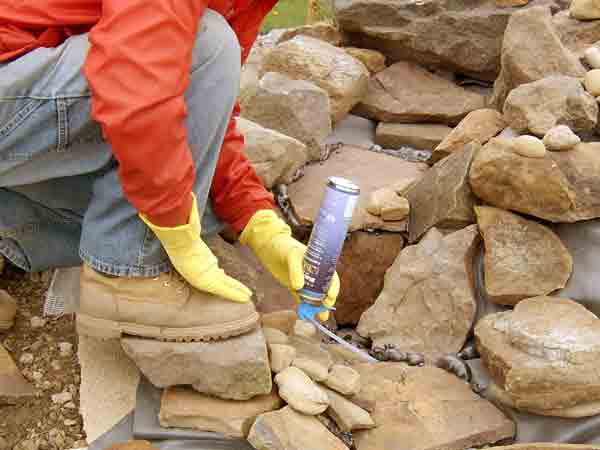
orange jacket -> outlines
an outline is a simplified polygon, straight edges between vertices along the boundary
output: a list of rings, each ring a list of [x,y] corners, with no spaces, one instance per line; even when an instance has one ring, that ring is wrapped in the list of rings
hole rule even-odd
[[[119,174],[124,191],[131,204],[158,225],[169,226],[185,223],[189,215],[191,190],[195,177],[195,170],[188,145],[185,124],[186,108],[183,96],[188,85],[192,50],[195,42],[198,22],[207,7],[216,10],[226,18],[236,33],[242,48],[242,62],[246,59],[255,40],[262,21],[278,0],[0,0],[0,61],[14,59],[36,48],[57,46],[70,36],[89,31],[91,46],[83,69],[92,93],[92,116],[99,122],[119,164]],[[211,188],[211,196],[216,214],[238,231],[243,229],[252,215],[259,209],[273,208],[273,198],[260,181],[243,151],[244,139],[237,131],[232,117],[225,138]],[[240,114],[237,104],[233,116]]]

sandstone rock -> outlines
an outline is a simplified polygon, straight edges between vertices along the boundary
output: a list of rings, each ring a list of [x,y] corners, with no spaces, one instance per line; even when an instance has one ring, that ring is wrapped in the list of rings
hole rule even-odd
[[[457,227],[469,225],[475,221],[473,209],[476,200],[468,183],[469,170],[471,162],[479,148],[479,144],[469,144],[463,151],[454,153],[438,163],[429,170],[422,179],[408,190],[406,196],[411,206],[409,222],[409,241],[414,242],[430,229],[435,226],[440,227]]]
[[[482,360],[496,384],[505,391],[518,409],[544,415],[552,415],[552,410],[591,403],[600,399],[600,376],[597,369],[600,355],[600,320],[584,307],[568,299],[553,297],[535,297],[521,302],[511,311],[489,315],[481,320],[475,329],[475,333]]]
[[[483,237],[486,249],[484,262],[485,272],[485,285],[488,296],[494,302],[507,305],[513,305],[526,298],[548,294],[564,287],[572,272],[573,262],[568,251],[557,235],[542,224],[521,218],[515,214],[493,207],[481,206],[475,208],[480,232]]]
[[[391,265],[404,245],[404,239],[400,233],[371,233],[360,231],[354,231],[345,242],[338,264],[337,271],[340,277],[342,287],[336,303],[335,317],[338,324],[348,324],[353,325],[357,324],[363,312],[374,303],[382,288],[385,273]]]
[[[18,369],[12,358],[6,349],[0,344],[0,405],[5,397],[13,401],[17,398],[26,397],[35,397],[36,391],[31,384],[27,382]]]
[[[381,208],[381,218],[385,221],[396,221],[403,220],[408,217],[410,211],[410,207],[409,203],[407,199],[403,197],[397,196],[392,203],[384,203]]]
[[[158,387],[165,387],[191,384],[197,391],[226,399],[244,400],[271,392],[272,383],[265,341],[261,330],[257,329],[247,334],[221,341],[184,343],[167,342],[138,338],[122,338],[121,343],[126,354],[131,358],[152,384]]]
[[[273,328],[263,327],[263,334],[268,345],[277,344],[283,344],[283,345],[288,343],[288,337],[285,333],[280,330]]]
[[[329,371],[329,368],[325,365],[318,361],[315,361],[309,358],[301,358],[295,357],[291,365],[301,370],[313,380],[317,382],[321,382],[327,379]]]
[[[600,217],[600,185],[598,182],[598,175],[600,172],[600,143],[582,143],[577,145],[574,149],[568,152],[556,152],[550,153],[551,157],[558,166],[571,185],[572,188],[575,192],[575,206],[561,221],[568,222],[572,222],[591,219]]]
[[[516,88],[508,95],[504,107],[504,114],[505,118],[512,128],[518,132],[525,132],[529,130],[534,134],[541,137],[552,128],[558,125],[566,125],[576,132],[593,130],[596,126],[598,114],[598,106],[595,98],[585,92],[579,79],[565,76],[551,76],[535,82],[524,84]]]
[[[271,49],[263,47],[256,45],[254,45],[246,61],[241,70],[240,85],[240,91],[238,96],[238,100],[241,104],[248,97],[254,95],[260,79],[260,74],[264,57]]]
[[[595,97],[600,96],[600,69],[595,69],[586,73],[584,80],[584,83],[586,91]]]
[[[434,124],[404,124],[382,123],[377,126],[375,143],[385,148],[398,149],[404,146],[412,147],[417,149],[432,150],[444,140],[450,133],[452,129],[446,125]]]
[[[344,365],[337,364],[332,366],[325,383],[328,387],[339,393],[349,396],[353,395],[359,392],[360,388],[360,376],[358,372],[352,368]]]
[[[303,320],[297,320],[294,326],[293,335],[313,340],[319,340],[317,328],[311,323]]]
[[[281,310],[261,315],[261,323],[263,327],[268,328],[274,328],[279,330],[283,332],[288,335],[292,333],[295,324],[297,320],[297,313],[293,310]]]
[[[241,102],[241,116],[267,128],[274,130],[303,142],[307,147],[310,160],[321,160],[321,144],[332,131],[332,127],[330,119],[330,101],[326,92],[312,83],[301,80],[293,80],[283,75],[275,73],[267,73],[261,78],[255,91]]]
[[[317,341],[297,336],[291,336],[290,339],[289,345],[294,347],[296,350],[296,359],[308,359],[316,362],[329,370],[333,364],[333,359],[327,350],[327,346],[324,345]]]
[[[515,7],[524,6],[528,4],[530,0],[496,0],[496,6],[501,7],[499,8]]]
[[[350,432],[358,430],[370,429],[376,427],[375,423],[368,412],[353,403],[349,400],[333,390],[322,387],[323,391],[327,394],[330,404],[327,413],[336,423],[340,429],[345,432]]]
[[[353,57],[362,62],[371,74],[376,73],[386,68],[385,59],[386,61],[385,55],[378,51],[370,49],[366,49],[353,47],[345,47],[344,50]]]
[[[395,190],[390,187],[385,187],[372,192],[366,204],[366,209],[368,213],[378,216],[380,216],[383,208],[384,204],[389,204],[395,202],[399,197]]]
[[[581,20],[591,20],[600,19],[600,5],[597,1],[593,0],[572,0],[570,7],[570,13],[571,17]]]
[[[474,319],[476,306],[471,278],[472,255],[478,239],[477,226],[471,226],[443,237],[437,229],[430,230],[419,244],[405,248],[400,254],[386,274],[383,290],[373,306],[362,315],[357,330],[361,336],[373,338],[373,345],[394,344],[403,351],[421,352],[432,358],[450,353],[457,353],[463,346]]]
[[[498,109],[502,109],[505,99],[512,90],[522,84],[533,82],[554,75],[564,75],[574,77],[584,76],[585,70],[579,61],[562,43],[552,23],[552,17],[549,7],[532,7],[516,11],[511,17],[506,28],[502,45],[501,60],[501,72],[494,84],[494,93],[490,103]]]
[[[272,372],[277,373],[281,372],[287,368],[291,365],[296,356],[296,349],[293,347],[288,345],[273,344],[269,345],[270,363],[271,368]]]
[[[279,394],[293,409],[304,414],[311,415],[317,415],[325,411],[329,405],[329,400],[327,396],[304,372],[297,368],[293,367],[289,367],[275,376],[275,382],[279,388]]]
[[[220,433],[232,438],[245,438],[258,415],[279,409],[284,406],[282,401],[275,390],[269,394],[256,397],[250,400],[240,401],[219,399],[196,392],[188,388],[175,387],[166,389],[162,396],[159,420],[162,427],[190,428],[201,431]]]
[[[310,81],[323,89],[328,93],[331,104],[331,118],[334,123],[340,121],[364,96],[367,88],[368,72],[363,64],[339,48],[320,40],[305,36],[297,36],[292,39],[276,46],[265,58],[263,62],[263,72],[277,72],[285,75],[293,79]]]
[[[545,158],[523,158],[512,151],[510,140],[495,138],[483,147],[473,161],[469,175],[470,183],[476,195],[491,205],[504,209],[520,212],[554,222],[573,222],[600,217],[600,187],[597,182],[597,175],[600,168],[600,143],[579,144],[570,152],[548,152]]]
[[[573,148],[582,141],[567,125],[559,125],[549,130],[545,135],[543,139],[543,142],[547,150],[554,151],[565,151]]]
[[[248,440],[253,447],[258,450],[298,450],[302,449],[319,450],[347,450],[346,446],[336,437],[332,434],[314,417],[298,413],[288,406],[278,411],[260,415],[251,429]]]
[[[513,151],[519,155],[530,158],[544,158],[546,155],[546,149],[544,144],[541,140],[534,136],[527,135],[523,135],[513,139],[511,143],[512,145]]]
[[[585,51],[585,59],[588,64],[594,69],[600,69],[600,48],[594,46],[589,48]]]
[[[433,367],[413,368],[394,363],[380,363],[355,365],[363,381],[363,390],[370,391],[364,396],[370,396],[376,400],[372,418],[378,426],[372,430],[356,431],[353,435],[357,450],[378,450],[390,448],[388,443],[402,443],[402,447],[419,450],[434,449],[460,450],[471,447],[479,447],[513,437],[515,432],[515,425],[489,402],[472,392],[468,384],[444,371]]]
[[[550,153],[546,158],[525,158],[512,151],[512,140],[495,138],[483,147],[473,160],[470,173],[470,183],[474,193],[483,200],[497,207],[521,212],[549,220],[563,218],[574,206],[575,193],[567,179],[550,157]]]
[[[411,60],[433,68],[443,68],[454,72],[466,74],[478,79],[494,81],[500,69],[500,54],[502,39],[508,20],[515,10],[495,7],[493,1],[485,0],[477,0],[466,3],[458,1],[431,2],[424,4],[413,2],[396,3],[380,0],[337,0],[335,3],[337,19],[352,45],[380,50],[392,62]],[[551,4],[554,2],[532,0],[530,5]]]
[[[343,146],[340,151],[332,154],[325,164],[307,166],[303,177],[289,186],[288,191],[290,202],[299,220],[302,225],[311,225],[318,212],[328,177],[333,176],[339,176],[352,180],[361,187],[361,194],[353,216],[350,231],[370,229],[393,231],[403,231],[407,228],[404,222],[384,222],[381,218],[369,214],[366,210],[366,204],[372,192],[383,187],[392,185],[399,180],[409,178],[420,178],[427,168],[426,164],[409,162],[388,155],[372,152],[357,147]]]
[[[596,21],[589,21],[583,22],[570,16],[569,11],[565,10],[554,15],[552,19],[554,26],[559,35],[564,46],[581,59],[588,48],[600,40],[600,23]]]
[[[268,129],[243,118],[237,118],[237,125],[239,132],[244,135],[245,141],[244,151],[250,160],[257,173],[267,188],[271,188],[277,184],[290,184],[298,170],[306,164],[308,157],[308,151],[306,145],[296,139],[290,137],[273,130]]]
[[[297,36],[306,36],[318,39],[326,42],[334,46],[339,46],[343,44],[344,37],[342,32],[332,24],[324,22],[320,22],[312,24],[306,25],[286,30],[282,33],[277,42],[279,44],[292,39]]]
[[[468,144],[474,141],[479,144],[484,144],[490,139],[498,134],[506,125],[502,115],[498,111],[491,109],[479,109],[468,114],[444,139],[435,149],[431,157],[430,162],[436,162],[452,153],[462,150]]]
[[[366,95],[354,110],[355,114],[383,122],[406,123],[433,122],[455,125],[470,112],[482,108],[484,104],[484,97],[477,93],[469,91],[446,79],[432,73],[422,67],[410,62],[399,62],[374,75],[369,81]]]

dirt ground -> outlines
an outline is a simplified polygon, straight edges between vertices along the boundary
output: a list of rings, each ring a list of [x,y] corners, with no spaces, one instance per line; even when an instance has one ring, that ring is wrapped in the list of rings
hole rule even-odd
[[[17,300],[19,308],[15,327],[4,334],[0,334],[0,341],[10,353],[23,374],[38,390],[37,397],[17,400],[14,405],[0,405],[0,450],[66,450],[86,447],[85,435],[82,429],[82,420],[79,414],[79,396],[80,370],[77,358],[77,342],[75,330],[74,317],[70,315],[51,319],[42,317],[43,299],[48,283],[44,276],[28,275],[13,269],[7,269],[0,277],[0,289],[6,290]],[[53,400],[54,394],[61,394]]]

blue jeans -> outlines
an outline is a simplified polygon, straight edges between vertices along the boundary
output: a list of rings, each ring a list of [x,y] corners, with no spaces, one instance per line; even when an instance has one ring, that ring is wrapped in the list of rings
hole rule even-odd
[[[137,212],[126,199],[117,176],[118,164],[113,157],[109,144],[103,139],[100,126],[91,118],[90,92],[81,71],[89,46],[87,34],[70,38],[57,48],[39,48],[13,61],[0,65],[0,253],[17,266],[27,271],[42,271],[49,268],[81,265],[81,260],[99,271],[116,276],[155,276],[172,268],[158,240],[138,217]],[[203,223],[203,234],[215,233],[222,226],[210,207],[209,192],[221,145],[238,92],[240,72],[240,48],[234,32],[219,14],[209,9],[202,18],[194,50],[189,89],[186,93],[188,142],[198,171],[194,187]]]

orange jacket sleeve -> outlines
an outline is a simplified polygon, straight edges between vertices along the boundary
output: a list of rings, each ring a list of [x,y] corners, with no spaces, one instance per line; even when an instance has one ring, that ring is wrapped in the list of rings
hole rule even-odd
[[[268,192],[243,151],[244,147],[244,138],[236,129],[235,117],[239,115],[239,104],[236,104],[224,140],[211,189],[212,204],[216,214],[238,232],[243,230],[254,213],[261,209],[271,209],[275,207],[272,195]],[[255,41],[263,19],[278,1],[276,0],[264,0],[257,5],[229,21],[237,36],[242,50],[242,64],[246,60]]]
[[[195,176],[193,160],[188,145],[185,124],[186,108],[183,95],[189,83],[189,75],[198,23],[206,8],[206,2],[201,0],[102,0],[102,17],[89,34],[91,45],[84,69],[92,94],[92,115],[99,122],[119,164],[119,175],[126,197],[137,210],[148,215],[152,221],[160,225],[170,226],[186,222],[189,216],[191,191]]]

